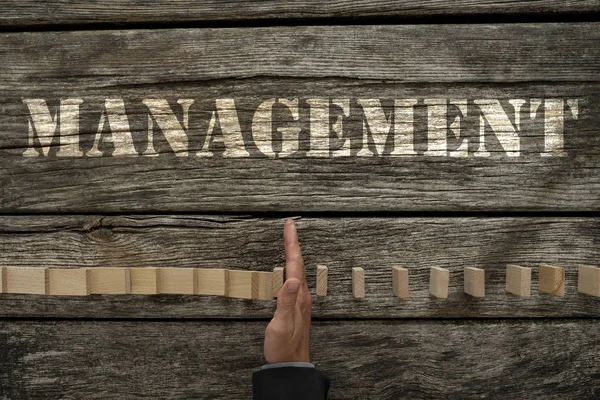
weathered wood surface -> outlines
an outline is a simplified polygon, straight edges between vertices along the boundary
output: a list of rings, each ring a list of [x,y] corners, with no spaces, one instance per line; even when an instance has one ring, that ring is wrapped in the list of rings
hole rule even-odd
[[[362,0],[358,1],[346,0],[331,2],[325,2],[314,0],[292,1],[270,1],[266,0],[250,1],[239,0],[226,2],[210,0],[161,0],[149,2],[134,0],[119,1],[115,0],[88,1],[84,0],[4,0],[0,5],[0,26],[23,27],[53,26],[67,24],[120,24],[155,22],[166,23],[204,21],[230,21],[294,19],[303,20],[329,18],[459,16],[489,14],[528,14],[545,15],[600,12],[600,3],[596,0],[568,1],[549,0],[539,1],[528,0],[524,1],[486,0],[475,2],[471,0],[461,0],[449,2],[441,2],[433,0],[420,0],[411,2],[404,0],[374,1]]]
[[[329,399],[391,399],[408,398],[431,399],[450,398],[473,399],[487,398],[502,399],[596,399],[600,394],[598,360],[600,330],[596,320],[550,321],[415,321],[315,321],[312,334],[312,359],[333,379]],[[246,322],[206,322],[34,321],[0,321],[0,389],[5,398],[45,399],[50,398],[111,398],[246,399],[251,398],[251,373],[263,364],[262,345],[266,321]]]
[[[108,88],[123,85],[189,83],[208,80],[262,76],[268,77],[382,79],[406,82],[566,82],[597,81],[600,67],[599,22],[586,23],[425,25],[268,27],[264,28],[72,31],[67,32],[7,33],[0,36],[0,45],[3,51],[0,55],[0,89],[27,95],[32,92],[60,88],[63,95],[66,90],[99,87]]]
[[[265,80],[249,80],[238,84],[232,96],[245,96],[260,85],[259,96],[291,95],[319,90],[335,95],[393,96],[397,91],[420,98],[430,95],[508,97],[548,95],[580,98],[579,120],[565,120],[565,144],[568,157],[540,157],[540,135],[532,128],[541,122],[523,122],[522,155],[516,159],[496,152],[491,158],[410,157],[361,157],[305,158],[301,155],[285,159],[250,158],[246,159],[181,157],[164,154],[157,157],[140,157],[133,162],[130,158],[114,157],[86,158],[22,157],[27,147],[27,116],[20,100],[12,100],[0,122],[3,127],[0,133],[0,181],[2,188],[0,207],[4,212],[28,212],[214,211],[247,212],[251,211],[426,210],[600,210],[600,176],[598,169],[600,154],[600,85],[537,85],[515,88],[482,88],[478,86],[437,86],[433,88],[375,83],[344,83],[338,80],[303,84],[288,79],[283,87]],[[140,153],[144,149],[147,136],[147,112],[141,104],[142,92],[173,97],[178,89],[174,88],[167,92],[150,89],[137,90],[130,117]],[[90,116],[82,126],[82,144],[89,151],[96,131],[101,108],[97,99],[81,116]],[[190,95],[216,96],[227,91],[228,82],[203,87],[195,85]],[[474,115],[463,125],[469,136],[476,136],[479,119]],[[423,146],[426,137],[418,136],[414,147]],[[204,115],[200,109],[191,119]],[[200,144],[196,142],[190,145],[197,150]],[[423,105],[418,112],[425,114]],[[248,124],[250,116],[242,120]]]
[[[600,175],[598,171],[600,148],[599,122],[600,30],[597,23],[571,24],[449,25],[318,27],[282,27],[247,29],[185,29],[150,31],[109,31],[18,33],[0,35],[0,158],[1,210],[6,213],[34,211],[39,212],[215,211],[440,210],[600,210]],[[543,119],[522,116],[521,156],[515,159],[492,147],[492,157],[423,157],[426,148],[425,105],[415,106],[416,124],[421,133],[415,136],[416,157],[368,157],[306,158],[304,151],[285,159],[262,159],[250,144],[251,159],[203,158],[195,156],[205,136],[215,98],[235,98],[239,103],[240,123],[247,143],[254,107],[269,97],[307,98],[320,96],[350,98],[424,98],[499,99],[505,103],[510,99],[557,98],[578,100],[577,120],[565,110],[565,157],[541,157]],[[92,147],[105,98],[125,98],[136,151],[143,152],[147,145],[148,109],[141,103],[144,98],[196,99],[190,113],[190,157],[170,157],[173,153],[135,159],[108,156],[96,158],[22,157],[28,142],[28,112],[22,98],[43,98],[54,111],[60,98],[81,98],[81,147],[86,151]],[[477,143],[479,116],[472,104],[460,137],[469,139],[470,152]],[[362,124],[358,121],[359,130],[347,132],[355,155],[362,144]],[[304,118],[301,127],[306,137],[309,122]],[[461,145],[457,138],[449,146]]]
[[[301,244],[307,268],[307,277],[312,293],[316,291],[316,264],[329,267],[328,295],[314,300],[314,316],[321,318],[403,318],[408,317],[449,318],[528,317],[600,317],[600,298],[577,294],[577,270],[579,264],[598,265],[600,258],[600,220],[596,218],[301,218],[297,220]],[[242,269],[269,271],[284,264],[282,229],[284,219],[180,215],[176,216],[18,216],[0,217],[0,265],[28,267],[38,266],[67,268],[82,267],[185,267]],[[269,318],[274,311],[275,301],[254,301],[206,296],[130,296],[49,297],[26,295],[1,295],[0,316],[126,318]],[[566,292],[563,298],[538,293],[538,267],[541,262],[561,266],[566,269]],[[522,298],[505,293],[505,264],[516,264],[533,268],[532,297]],[[486,298],[474,299],[463,292],[463,267],[482,267],[486,273]],[[435,299],[429,295],[429,269],[434,265],[451,270],[449,299]],[[408,268],[410,299],[397,299],[392,292],[392,265]],[[351,268],[356,266],[365,268],[366,299],[356,300],[352,296]]]

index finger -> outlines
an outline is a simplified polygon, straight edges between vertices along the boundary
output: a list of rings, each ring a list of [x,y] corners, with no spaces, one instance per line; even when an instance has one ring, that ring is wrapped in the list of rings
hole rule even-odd
[[[304,265],[298,240],[296,224],[295,226],[294,220],[288,219],[284,225],[284,242],[286,258],[286,278],[297,278],[302,284],[305,280],[305,274]]]

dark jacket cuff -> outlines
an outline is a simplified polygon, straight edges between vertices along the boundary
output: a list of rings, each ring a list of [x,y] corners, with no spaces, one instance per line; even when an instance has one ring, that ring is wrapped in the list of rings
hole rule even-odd
[[[262,369],[253,373],[252,379],[253,383],[253,400],[326,400],[330,382],[329,378],[322,372],[313,368],[291,367]]]

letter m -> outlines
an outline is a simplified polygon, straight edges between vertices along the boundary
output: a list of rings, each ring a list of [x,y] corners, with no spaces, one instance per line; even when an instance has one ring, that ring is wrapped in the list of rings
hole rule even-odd
[[[79,147],[79,106],[83,103],[83,99],[65,99],[61,100],[59,108],[53,116],[50,111],[45,99],[23,99],[23,103],[27,106],[29,111],[28,148],[22,155],[29,157],[35,157],[40,155],[38,149],[41,148],[43,156],[48,156],[54,138],[58,127],[59,133],[59,146],[56,156],[71,157],[82,156],[83,154]],[[36,150],[36,143],[35,138],[37,138],[38,145]]]

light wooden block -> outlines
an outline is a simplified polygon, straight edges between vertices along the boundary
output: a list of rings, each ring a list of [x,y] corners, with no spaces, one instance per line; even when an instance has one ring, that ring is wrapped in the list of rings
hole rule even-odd
[[[485,297],[485,271],[484,269],[469,267],[464,267],[464,292],[469,295],[474,297],[478,297],[482,298]]]
[[[6,267],[0,267],[0,293],[5,293],[7,292],[7,288]]]
[[[159,272],[160,276],[160,282],[159,293],[164,294],[185,294],[192,295],[197,292],[197,274],[195,268],[160,268]]]
[[[89,269],[85,268],[81,268],[77,269],[49,269],[49,295],[68,296],[86,296],[90,294],[91,286],[91,275]]]
[[[513,294],[523,297],[530,297],[531,277],[531,268],[514,265],[507,265],[506,274],[506,291]]]
[[[48,295],[48,268],[28,267],[6,267],[6,293],[29,294]]]
[[[259,276],[258,272],[254,271],[228,270],[228,297],[247,299],[256,299],[258,296]]]
[[[227,269],[209,268],[197,268],[197,294],[204,295],[226,296],[227,292]]]
[[[98,268],[90,268],[91,289],[90,294],[130,294],[130,268],[108,267],[100,267]]]
[[[539,268],[539,291],[543,293],[547,293],[556,296],[564,296],[565,290],[565,272],[564,268],[560,267],[552,266],[545,264],[541,264]]]
[[[593,296],[600,297],[600,268],[595,267],[591,266],[586,266],[580,265],[578,273],[578,292],[589,295]]]
[[[328,268],[323,265],[317,265],[316,286],[316,296],[326,296],[328,287]]]
[[[275,267],[273,270],[273,293],[274,297],[277,297],[279,291],[283,285],[284,281],[284,267]]]
[[[409,298],[409,288],[408,271],[407,269],[395,266],[396,267],[392,267],[392,286],[394,295],[400,298]]]
[[[352,284],[353,294],[354,298],[365,298],[365,284],[364,269],[360,267],[352,267]]]
[[[430,280],[429,293],[434,296],[438,298],[447,298],[449,290],[449,270],[443,268],[437,267],[430,267]]]
[[[150,267],[145,268],[135,267],[130,269],[130,294],[156,294],[160,293],[160,268]]]
[[[258,293],[257,298],[260,300],[273,300],[273,272],[258,272]]]

